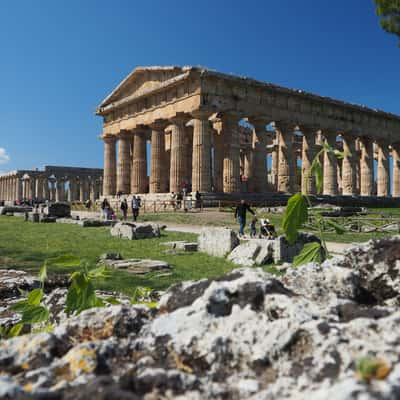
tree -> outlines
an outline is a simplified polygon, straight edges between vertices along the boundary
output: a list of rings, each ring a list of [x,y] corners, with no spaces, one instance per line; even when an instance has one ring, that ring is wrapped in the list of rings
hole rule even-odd
[[[376,5],[376,13],[381,17],[380,22],[382,28],[388,32],[397,35],[400,39],[400,0],[374,0]]]

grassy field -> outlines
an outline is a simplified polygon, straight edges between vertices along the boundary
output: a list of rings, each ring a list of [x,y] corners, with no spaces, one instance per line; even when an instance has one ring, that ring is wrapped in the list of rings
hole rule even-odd
[[[165,289],[173,283],[185,280],[194,280],[206,277],[214,277],[219,276],[233,269],[234,265],[221,258],[212,257],[202,253],[166,254],[162,242],[177,240],[196,240],[195,235],[182,233],[164,232],[161,238],[136,241],[131,241],[110,237],[109,228],[83,228],[79,226],[66,224],[35,224],[16,217],[4,217],[0,218],[0,268],[12,268],[30,271],[37,271],[45,259],[63,254],[70,254],[77,255],[94,266],[98,257],[103,253],[119,252],[126,258],[149,258],[167,261],[172,267],[172,273],[168,276],[163,276],[159,273],[152,273],[145,276],[135,276],[122,271],[113,271],[111,277],[105,281],[99,283],[99,287],[120,292],[129,293],[137,286],[148,286],[158,290]],[[66,270],[60,270],[56,272],[73,272]]]

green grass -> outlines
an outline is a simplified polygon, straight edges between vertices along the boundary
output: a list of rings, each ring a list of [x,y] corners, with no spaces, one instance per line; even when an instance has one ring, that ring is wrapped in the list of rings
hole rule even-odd
[[[132,241],[112,237],[109,232],[109,228],[83,228],[79,226],[66,224],[35,224],[16,217],[2,217],[0,219],[0,268],[13,268],[36,272],[46,258],[68,253],[78,256],[88,261],[91,265],[95,265],[97,258],[103,253],[120,252],[124,258],[150,258],[168,261],[172,268],[172,273],[168,276],[163,276],[159,273],[153,273],[142,276],[135,276],[123,271],[112,271],[111,277],[105,281],[100,282],[98,287],[119,292],[130,293],[137,286],[148,286],[158,290],[164,290],[173,283],[185,280],[195,280],[203,278],[220,276],[236,267],[222,258],[212,257],[202,253],[165,254],[166,247],[160,243],[167,241],[182,240],[196,241],[196,236],[191,234],[172,232],[164,232],[161,238]],[[58,270],[52,272],[69,273],[73,270]]]

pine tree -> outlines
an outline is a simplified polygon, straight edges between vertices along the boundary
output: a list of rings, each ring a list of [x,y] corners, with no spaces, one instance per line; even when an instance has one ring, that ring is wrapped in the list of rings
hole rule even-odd
[[[400,39],[400,0],[374,0],[376,5],[376,13],[381,17],[380,22],[382,28],[388,32],[397,35]]]

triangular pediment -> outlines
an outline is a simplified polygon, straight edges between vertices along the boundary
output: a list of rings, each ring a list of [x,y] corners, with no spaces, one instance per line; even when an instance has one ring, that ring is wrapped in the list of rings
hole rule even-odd
[[[139,96],[142,94],[161,87],[163,83],[176,77],[188,71],[191,67],[182,67],[174,66],[160,67],[155,66],[151,67],[137,67],[106,97],[100,105],[99,109],[134,95]]]

